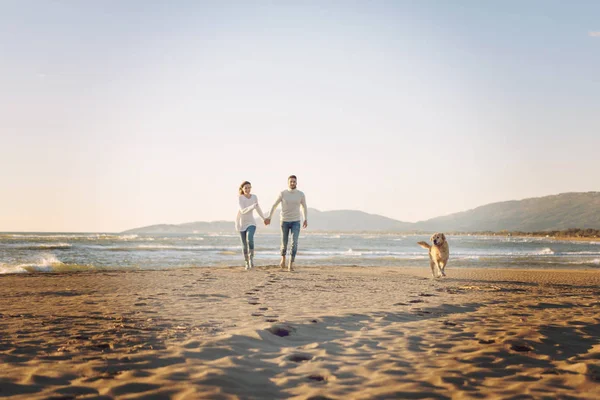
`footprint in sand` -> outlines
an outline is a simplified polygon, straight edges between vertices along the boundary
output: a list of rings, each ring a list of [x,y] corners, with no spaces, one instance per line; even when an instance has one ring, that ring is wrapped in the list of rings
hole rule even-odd
[[[267,329],[267,331],[275,335],[280,337],[284,337],[288,336],[293,332],[294,328],[291,327],[286,325],[274,325]]]
[[[308,354],[297,353],[295,354],[290,354],[292,355],[288,356],[288,360],[292,361],[293,362],[297,362],[297,363],[311,360],[313,358],[312,356]]]
[[[533,350],[532,348],[526,345],[520,344],[513,344],[510,349],[519,352],[528,352]]]

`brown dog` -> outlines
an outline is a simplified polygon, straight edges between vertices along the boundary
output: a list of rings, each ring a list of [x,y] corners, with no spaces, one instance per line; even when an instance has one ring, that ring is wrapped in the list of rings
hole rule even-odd
[[[434,233],[430,239],[433,245],[430,245],[424,241],[418,242],[420,246],[429,250],[430,265],[433,277],[438,278],[446,275],[444,271],[449,259],[449,246],[443,233]]]

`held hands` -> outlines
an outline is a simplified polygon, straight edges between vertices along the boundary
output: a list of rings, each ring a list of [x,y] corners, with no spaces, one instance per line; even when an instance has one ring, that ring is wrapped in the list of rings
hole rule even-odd
[[[265,218],[264,220],[264,224],[267,226],[270,224],[271,220],[270,218]]]

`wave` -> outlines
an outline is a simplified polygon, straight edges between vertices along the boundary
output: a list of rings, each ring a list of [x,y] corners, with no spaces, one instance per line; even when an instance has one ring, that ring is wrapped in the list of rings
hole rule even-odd
[[[533,254],[535,255],[551,255],[555,254],[553,250],[549,248],[544,248],[544,249],[536,253]]]
[[[64,265],[54,254],[50,254],[48,255],[40,256],[40,258],[32,263],[27,263],[15,265],[10,265],[4,264],[0,266],[0,274],[17,273],[45,272],[53,272],[56,268]]]
[[[567,252],[562,252],[559,254],[568,255],[600,255],[600,253],[597,251],[565,251]]]
[[[13,239],[32,239],[53,240],[57,239],[90,240],[133,240],[138,238],[138,235],[126,235],[104,234],[41,234],[37,233],[33,234],[25,234],[4,234],[0,235],[0,239],[2,238]]]
[[[590,265],[588,264],[600,265],[600,258],[595,258],[597,259],[587,260],[581,260],[569,262],[567,262],[567,264],[580,265]]]
[[[147,245],[141,244],[134,246],[94,246],[94,249],[98,250],[113,251],[222,251],[232,251],[241,249],[241,245],[235,246],[189,246],[167,245]]]
[[[17,245],[12,248],[14,248],[22,250],[45,250],[64,249],[68,249],[72,247],[72,245],[68,243],[43,243],[43,244],[21,245]]]

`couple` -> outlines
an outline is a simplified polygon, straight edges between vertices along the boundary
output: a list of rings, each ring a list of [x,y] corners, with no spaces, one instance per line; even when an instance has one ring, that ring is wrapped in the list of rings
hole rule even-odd
[[[300,212],[300,206],[304,217],[303,227],[307,228],[307,207],[304,193],[296,189],[298,180],[294,174],[288,177],[288,189],[280,193],[270,211],[269,215],[265,217],[258,203],[257,195],[251,194],[251,183],[245,180],[239,187],[239,210],[236,219],[236,230],[240,232],[245,263],[245,271],[254,268],[254,236],[256,229],[256,224],[253,214],[254,209],[268,226],[278,205],[282,203],[281,222],[281,256],[280,267],[285,269],[286,261],[286,255],[290,231],[292,236],[291,256],[287,265],[289,271],[294,271],[293,265],[297,251],[302,216]]]

